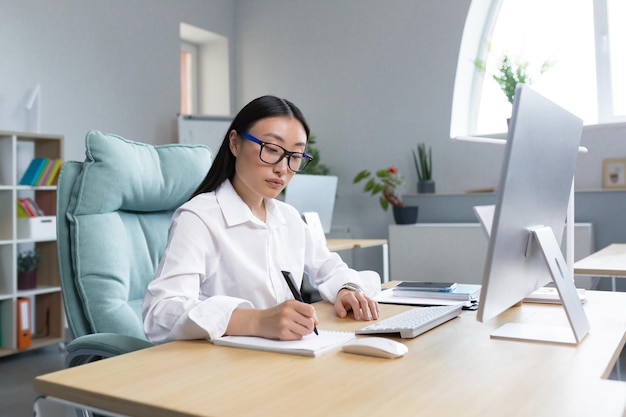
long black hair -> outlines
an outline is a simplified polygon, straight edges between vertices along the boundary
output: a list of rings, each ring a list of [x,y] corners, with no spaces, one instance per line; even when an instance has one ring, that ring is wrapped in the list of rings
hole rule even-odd
[[[296,118],[302,125],[306,133],[307,141],[310,134],[310,129],[300,109],[288,100],[268,95],[254,99],[240,110],[233,120],[225,135],[224,139],[209,171],[198,187],[191,196],[190,199],[202,193],[215,191],[226,179],[232,180],[235,173],[235,157],[231,152],[229,146],[229,137],[232,130],[241,133],[248,131],[257,121],[265,118],[279,116],[286,116]]]

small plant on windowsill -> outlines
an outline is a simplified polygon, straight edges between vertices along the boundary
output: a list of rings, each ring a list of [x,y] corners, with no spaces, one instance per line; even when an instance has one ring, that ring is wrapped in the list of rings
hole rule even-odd
[[[496,70],[492,77],[498,84],[505,95],[509,103],[513,104],[515,89],[518,83],[530,85],[534,82],[535,76],[530,75],[529,64],[528,60],[518,59],[514,59],[505,53],[498,63]],[[539,70],[539,75],[544,73],[554,65],[549,61],[545,61],[541,66]],[[487,68],[485,63],[482,59],[477,59],[473,62],[477,68],[485,72]]]

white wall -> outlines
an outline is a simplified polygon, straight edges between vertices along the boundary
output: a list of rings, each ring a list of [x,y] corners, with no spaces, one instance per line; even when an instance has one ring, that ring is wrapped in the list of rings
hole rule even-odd
[[[459,45],[470,0],[392,0],[384,2],[373,0],[312,1],[302,0],[239,0],[237,10],[238,100],[240,104],[258,95],[270,92],[292,98],[305,112],[317,136],[323,159],[340,178],[340,193],[359,195],[359,187],[351,185],[351,178],[362,168],[384,168],[393,164],[398,166],[407,179],[407,192],[414,192],[416,177],[409,152],[417,142],[424,141],[432,145],[435,159],[434,174],[439,192],[463,192],[467,189],[497,185],[502,151],[489,145],[463,144],[449,139],[451,105]],[[601,188],[601,162],[604,157],[626,156],[626,125],[586,127],[582,143],[590,148],[590,153],[581,158],[577,175],[578,188]]]
[[[451,193],[497,185],[503,147],[453,141],[449,139],[451,106],[459,48],[470,0],[349,0],[327,1],[292,0],[238,0],[237,5],[237,101],[239,105],[261,94],[272,93],[292,99],[305,113],[317,138],[323,161],[339,179],[334,223],[350,226],[356,237],[387,237],[387,226],[393,222],[391,212],[383,213],[375,199],[362,193],[360,186],[351,184],[353,176],[363,168],[380,169],[396,165],[407,180],[406,192],[414,194],[417,180],[410,152],[418,142],[425,142],[433,147],[434,173],[438,192]],[[582,143],[590,148],[589,154],[581,157],[577,173],[577,187],[587,189],[601,188],[602,159],[608,157],[626,157],[626,126],[618,126],[586,128]]]
[[[364,237],[386,236],[388,223],[393,222],[391,212],[383,213],[375,199],[362,193],[360,187],[351,184],[353,176],[363,168],[380,169],[396,165],[407,180],[406,192],[415,192],[416,178],[411,152],[418,142],[426,142],[434,147],[434,174],[439,190],[446,192],[486,185],[479,175],[499,168],[500,149],[486,149],[487,161],[466,157],[470,145],[452,144],[449,138],[451,102],[459,47],[469,0],[392,0],[383,2],[374,0],[311,1],[303,0],[242,0],[237,3],[237,56],[238,102],[242,103],[260,94],[272,93],[292,99],[305,113],[318,140],[322,159],[340,179],[335,223],[351,224],[355,234]]]
[[[406,192],[415,191],[416,176],[410,151],[421,141],[433,146],[434,174],[438,191],[448,193],[496,185],[503,150],[491,146],[454,142],[449,139],[451,108],[457,57],[469,0],[124,0],[90,1],[68,0],[0,0],[0,130],[26,130],[25,101],[37,83],[42,84],[42,131],[66,135],[65,159],[84,159],[84,133],[93,128],[156,144],[172,142],[176,135],[176,115],[179,108],[178,29],[182,21],[230,38],[234,112],[252,98],[269,93],[290,98],[303,109],[317,137],[322,158],[339,180],[334,223],[349,226],[356,237],[384,237],[392,220],[391,212],[383,213],[375,199],[364,194],[351,180],[362,168],[381,169],[395,164],[407,180]],[[626,156],[625,125],[586,129],[583,142],[591,152],[581,158],[577,174],[578,188],[600,188],[602,158]]]
[[[84,160],[84,137],[87,130],[96,129],[156,144],[174,142],[177,133],[176,116],[180,108],[179,57],[179,25],[181,21],[233,38],[234,29],[234,6],[231,0],[118,0],[114,1],[44,0],[0,0],[0,130],[29,130],[25,103],[32,89],[39,83],[42,89],[41,131],[65,135],[65,159]]]

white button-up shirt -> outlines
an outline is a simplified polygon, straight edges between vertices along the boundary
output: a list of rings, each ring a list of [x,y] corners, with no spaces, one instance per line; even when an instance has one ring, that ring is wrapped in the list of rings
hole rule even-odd
[[[269,308],[293,297],[280,271],[290,271],[299,287],[304,273],[308,275],[311,285],[318,289],[324,299],[333,303],[340,288],[349,281],[361,286],[370,297],[380,292],[380,276],[374,271],[356,271],[348,267],[337,254],[329,251],[324,241],[313,233],[304,222],[294,207],[273,199],[265,199],[266,223],[255,217],[227,180],[214,192],[199,195],[182,205],[173,215],[170,226],[168,243],[153,281],[148,285],[143,304],[144,330],[149,340],[158,343],[170,340],[220,337],[225,333],[233,310],[237,308]]]

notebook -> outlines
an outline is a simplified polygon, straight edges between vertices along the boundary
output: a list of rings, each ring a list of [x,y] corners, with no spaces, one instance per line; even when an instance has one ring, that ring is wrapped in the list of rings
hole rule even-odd
[[[213,344],[224,346],[283,353],[299,355],[303,356],[316,357],[334,348],[339,347],[355,338],[354,332],[346,332],[323,330],[319,329],[319,336],[312,333],[304,337],[300,340],[292,341],[282,341],[251,336],[224,336],[213,340]]]
[[[412,296],[403,296],[394,295],[392,289],[384,289],[373,298],[378,302],[384,304],[395,304],[421,306],[432,306],[455,305],[462,304],[464,309],[475,310],[478,306],[478,299],[474,300],[469,299],[465,300],[437,298],[420,297]]]

